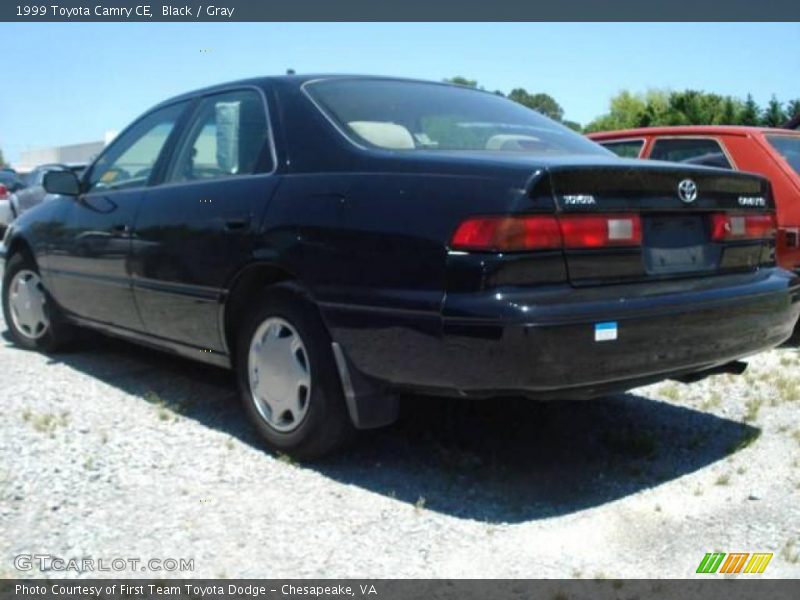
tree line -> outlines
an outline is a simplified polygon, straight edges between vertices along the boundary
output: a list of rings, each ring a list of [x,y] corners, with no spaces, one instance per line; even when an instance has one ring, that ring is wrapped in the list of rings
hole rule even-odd
[[[774,94],[765,107],[760,107],[749,93],[745,99],[694,90],[675,91],[655,89],[642,93],[633,93],[624,89],[611,98],[608,111],[583,126],[578,123],[564,119],[564,110],[553,97],[545,93],[532,93],[522,88],[516,88],[506,94],[499,90],[495,92],[543,114],[577,131],[587,133],[641,127],[672,125],[741,125],[779,127],[794,116],[800,113],[800,98],[781,103]],[[477,81],[458,76],[444,80],[450,83],[481,89]]]

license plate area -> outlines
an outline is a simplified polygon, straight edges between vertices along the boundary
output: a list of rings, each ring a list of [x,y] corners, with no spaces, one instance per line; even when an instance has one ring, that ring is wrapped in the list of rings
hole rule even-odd
[[[646,273],[656,275],[710,271],[716,269],[719,262],[719,249],[709,243],[709,234],[707,220],[704,215],[655,215],[643,217],[643,255]]]

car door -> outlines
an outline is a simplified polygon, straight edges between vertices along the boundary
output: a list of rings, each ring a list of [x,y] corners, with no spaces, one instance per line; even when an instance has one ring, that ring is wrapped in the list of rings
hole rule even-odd
[[[75,315],[103,323],[136,330],[142,330],[142,323],[135,305],[131,286],[129,262],[133,223],[141,201],[159,160],[188,104],[181,102],[158,109],[142,117],[118,137],[88,170],[82,182],[83,192],[64,210],[62,230],[49,256],[49,266],[52,272],[56,297],[61,306]]]
[[[202,98],[196,106],[164,170],[163,181],[147,191],[136,221],[132,255],[132,268],[134,295],[147,331],[155,336],[195,347],[200,351],[224,351],[219,325],[221,301],[230,278],[252,254],[252,233],[277,184],[273,173],[274,155],[265,97],[259,89],[247,88],[216,93]]]

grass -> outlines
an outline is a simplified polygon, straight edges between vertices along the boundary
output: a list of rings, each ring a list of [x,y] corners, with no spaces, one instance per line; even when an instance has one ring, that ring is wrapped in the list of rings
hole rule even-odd
[[[798,379],[781,374],[776,376],[773,381],[779,399],[783,402],[795,402],[800,400],[800,388],[798,385]]]
[[[682,396],[681,390],[677,384],[673,383],[668,383],[663,385],[659,388],[658,393],[665,398],[673,402],[678,401]]]
[[[722,396],[716,391],[711,391],[707,398],[702,401],[701,406],[701,410],[708,410],[712,409],[717,408],[722,405]]]
[[[29,410],[25,410],[22,415],[23,420],[31,425],[38,433],[46,433],[52,436],[59,427],[66,427],[69,423],[69,413],[65,410],[59,415],[52,413],[35,413]]]
[[[426,505],[426,500],[423,496],[419,496],[416,502],[415,503],[415,509],[416,511],[420,511],[424,509]]]
[[[277,460],[281,463],[293,466],[297,466],[297,462],[294,458],[287,454],[280,452],[278,452],[277,456]]]
[[[178,415],[185,413],[187,409],[192,405],[192,400],[185,400],[173,402],[165,401],[156,391],[150,390],[143,395],[144,400],[158,408],[157,415],[160,421],[166,421],[172,418],[176,421],[178,420]]]
[[[760,398],[748,397],[745,403],[745,412],[743,418],[744,422],[752,422],[756,420],[762,405],[762,401]]]
[[[722,474],[717,477],[717,478],[715,482],[715,485],[721,486],[725,486],[729,485],[730,481],[730,475],[728,474]]]
[[[780,553],[782,559],[792,564],[796,564],[800,563],[800,548],[798,548],[798,540],[794,539],[790,539],[785,544]]]
[[[164,405],[165,403],[161,398],[157,392],[151,390],[144,393],[144,400],[151,404],[160,405]]]

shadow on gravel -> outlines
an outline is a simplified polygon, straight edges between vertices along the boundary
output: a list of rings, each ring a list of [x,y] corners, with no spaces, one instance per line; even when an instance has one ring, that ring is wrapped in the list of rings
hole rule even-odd
[[[412,396],[404,398],[402,417],[396,425],[382,430],[362,432],[355,447],[324,462],[305,466],[335,480],[451,516],[490,522],[519,522],[562,515],[603,504],[696,471],[744,447],[760,434],[759,428],[629,393],[599,401],[540,403],[516,399],[471,401]],[[52,358],[99,380],[235,437],[255,447],[262,447],[240,408],[231,373],[93,334],[72,351]]]

